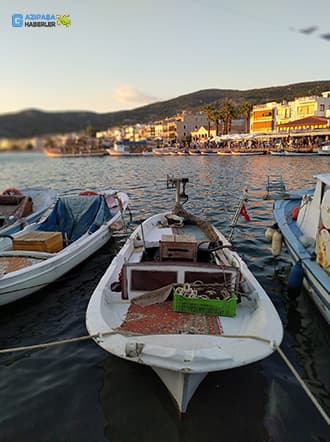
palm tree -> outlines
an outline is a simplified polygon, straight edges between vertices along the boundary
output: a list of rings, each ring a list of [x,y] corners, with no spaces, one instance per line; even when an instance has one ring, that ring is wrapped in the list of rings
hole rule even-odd
[[[242,103],[240,107],[239,108],[239,114],[245,118],[245,133],[247,133],[251,130],[249,130],[250,126],[250,117],[253,106],[250,102],[246,101],[247,102]]]
[[[237,109],[234,104],[230,99],[226,99],[223,103],[220,109],[220,112],[221,118],[223,122],[223,134],[227,134],[230,132],[232,119],[234,119],[237,115]]]
[[[216,136],[220,135],[219,134],[219,120],[220,120],[222,115],[220,109],[217,107],[215,107],[213,113],[213,121],[215,122],[216,130]]]
[[[210,132],[211,120],[212,122],[214,117],[213,117],[215,109],[215,106],[212,104],[207,104],[209,105],[205,105],[202,109],[205,114],[208,121],[208,138],[210,138]]]

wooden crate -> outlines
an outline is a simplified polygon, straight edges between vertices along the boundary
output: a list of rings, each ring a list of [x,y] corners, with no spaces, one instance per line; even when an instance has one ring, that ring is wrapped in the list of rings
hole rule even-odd
[[[61,232],[49,232],[36,231],[32,232],[29,232],[18,237],[13,240],[13,250],[21,250],[34,251],[47,252],[52,253],[57,252],[63,249],[63,238]]]
[[[193,236],[189,235],[162,235],[160,243],[160,259],[174,259],[191,260],[196,261],[197,257],[197,244],[196,240]]]

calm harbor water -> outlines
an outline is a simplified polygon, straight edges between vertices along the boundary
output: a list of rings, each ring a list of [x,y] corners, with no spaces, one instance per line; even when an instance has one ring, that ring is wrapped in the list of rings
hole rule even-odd
[[[93,341],[86,342],[49,349],[28,351],[0,356],[0,441],[57,442],[105,441],[120,442],[204,442],[315,441],[322,442],[330,440],[329,429],[277,353],[258,363],[225,372],[209,374],[191,400],[187,414],[180,420],[165,388],[151,369],[118,359],[100,349]],[[39,186],[53,187],[61,195],[88,188],[96,189],[117,188],[130,194],[134,226],[150,215],[171,207],[175,197],[175,190],[166,190],[166,173],[189,177],[187,208],[196,213],[203,214],[226,234],[237,202],[244,187],[249,189],[248,210],[252,220],[249,224],[242,218],[234,236],[234,245],[272,299],[283,321],[285,332],[282,348],[326,411],[330,414],[330,358],[329,354],[330,332],[324,320],[305,294],[290,302],[287,296],[286,284],[289,262],[286,250],[276,260],[271,257],[270,246],[264,238],[265,228],[272,224],[272,202],[263,200],[267,174],[282,175],[288,189],[312,187],[314,174],[330,172],[330,158],[317,156],[292,158],[266,156],[246,157],[227,157],[73,158],[48,158],[38,153],[0,154],[0,190],[10,187]],[[27,345],[85,335],[85,313],[90,296],[123,240],[118,237],[53,285],[19,302],[0,309],[0,348]]]

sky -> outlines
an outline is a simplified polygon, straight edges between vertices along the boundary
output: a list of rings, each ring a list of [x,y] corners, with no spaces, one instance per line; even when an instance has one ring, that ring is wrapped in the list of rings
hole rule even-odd
[[[209,88],[244,90],[310,81],[330,80],[330,0],[316,0],[310,2],[279,0],[164,0],[3,0],[0,4],[0,114],[9,113],[32,108],[50,111],[81,110],[108,112],[134,108],[157,101],[167,100],[181,95]],[[69,14],[72,25],[47,28],[12,27],[12,14]]]

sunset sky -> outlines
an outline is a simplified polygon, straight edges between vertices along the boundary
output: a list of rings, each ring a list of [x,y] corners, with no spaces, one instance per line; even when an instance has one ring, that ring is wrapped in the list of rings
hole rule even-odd
[[[218,0],[123,0],[119,1],[107,0],[28,0],[3,0],[0,5],[1,65],[0,114],[30,108],[49,110],[87,110],[103,112],[132,108],[203,89],[213,88],[242,90],[309,81],[330,80],[330,0],[308,2],[280,0],[272,2],[261,0],[239,0],[235,2]],[[12,17],[14,13],[27,14],[70,14],[71,23],[70,27],[40,28],[12,27]]]

